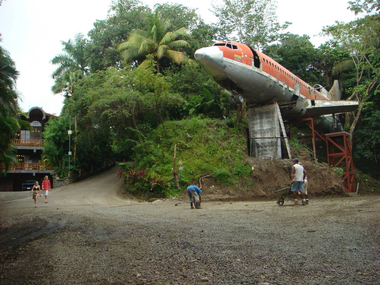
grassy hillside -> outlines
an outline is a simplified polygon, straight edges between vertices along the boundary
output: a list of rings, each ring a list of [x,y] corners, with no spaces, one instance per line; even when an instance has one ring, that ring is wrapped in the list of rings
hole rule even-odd
[[[130,192],[141,193],[149,197],[167,197],[174,196],[183,190],[187,185],[196,183],[201,176],[210,175],[215,182],[232,186],[243,179],[249,185],[250,181],[248,177],[252,171],[252,167],[246,163],[246,143],[245,132],[229,123],[228,120],[223,121],[212,119],[191,118],[187,120],[165,122],[163,126],[144,134],[140,142],[136,142],[133,169],[127,169],[124,173],[127,188]],[[176,144],[176,169],[179,174],[180,190],[175,186],[173,172],[174,150]]]
[[[126,187],[127,191],[142,198],[163,197],[173,197],[181,193],[189,184],[198,184],[201,177],[208,177],[203,179],[203,190],[206,199],[259,199],[263,198],[276,200],[277,195],[276,190],[289,186],[292,160],[288,159],[273,160],[247,157],[247,143],[245,135],[245,126],[236,127],[230,120],[223,121],[212,119],[192,118],[187,120],[175,121],[169,121],[154,130],[140,132],[141,137],[133,149],[134,161],[132,168],[127,168],[123,175],[126,180]],[[307,171],[309,180],[309,192],[311,196],[340,195],[345,195],[342,182],[342,177],[335,173],[324,163],[317,163],[305,148],[292,146],[291,149],[293,157],[297,157],[301,160]],[[173,173],[175,145],[176,147],[176,159],[175,168],[178,172],[180,189],[176,187]]]

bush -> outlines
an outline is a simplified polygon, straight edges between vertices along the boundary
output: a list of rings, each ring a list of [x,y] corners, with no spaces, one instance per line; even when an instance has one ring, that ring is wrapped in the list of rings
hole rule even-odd
[[[341,177],[343,177],[343,173],[345,170],[345,169],[338,167],[331,167],[331,171],[335,173]]]
[[[229,185],[233,183],[232,177],[231,173],[227,170],[226,169],[222,169],[218,171],[213,175],[215,180],[216,181],[220,183],[221,183]]]

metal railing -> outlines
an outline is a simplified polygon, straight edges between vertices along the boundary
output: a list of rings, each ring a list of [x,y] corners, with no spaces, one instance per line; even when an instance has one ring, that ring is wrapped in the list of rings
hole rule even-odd
[[[8,172],[25,171],[37,171],[37,172],[45,170],[54,170],[54,167],[47,166],[43,164],[37,163],[20,163],[17,165],[11,165],[8,171]],[[3,163],[0,164],[0,169],[5,169],[5,164]]]
[[[12,140],[13,144],[17,146],[25,146],[42,147],[44,144],[44,140],[32,140],[18,139],[14,139],[16,140]]]

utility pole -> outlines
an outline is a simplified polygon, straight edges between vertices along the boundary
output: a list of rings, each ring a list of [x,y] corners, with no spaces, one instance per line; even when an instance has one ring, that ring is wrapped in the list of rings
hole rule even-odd
[[[69,157],[69,165],[68,176],[69,178],[71,174],[70,170],[71,171],[70,163],[71,161],[71,137],[72,133],[71,126],[71,115],[70,118],[70,126],[68,131],[69,141],[69,149],[68,153]]]

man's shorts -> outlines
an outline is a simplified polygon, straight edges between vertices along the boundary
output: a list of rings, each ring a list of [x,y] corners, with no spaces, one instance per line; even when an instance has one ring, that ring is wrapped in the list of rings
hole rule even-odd
[[[49,190],[45,190],[45,196],[49,196],[48,195]]]
[[[302,191],[304,190],[303,181],[294,181],[291,187],[291,191],[293,192]]]

